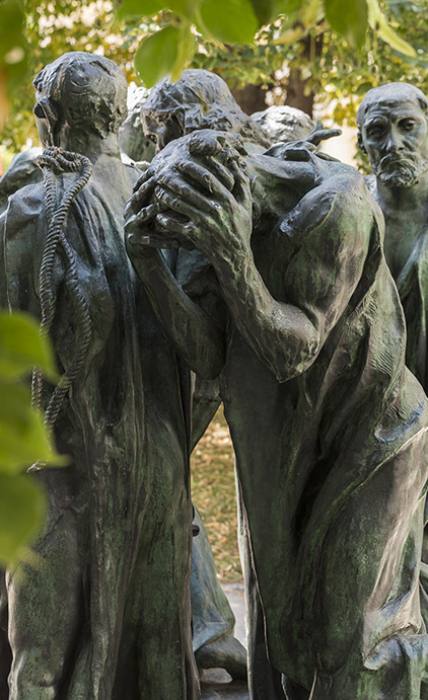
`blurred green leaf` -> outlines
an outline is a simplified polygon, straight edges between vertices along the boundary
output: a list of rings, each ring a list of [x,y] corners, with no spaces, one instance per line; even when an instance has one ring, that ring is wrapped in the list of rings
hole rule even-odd
[[[53,355],[50,344],[46,339],[40,336],[38,324],[30,316],[20,313],[11,314],[4,312],[0,312],[0,378],[11,380],[16,380],[31,372],[34,367],[39,368],[50,380],[55,381],[57,377]]]
[[[9,103],[13,93],[20,85],[27,74],[27,42],[24,34],[25,22],[25,16],[22,4],[16,0],[0,0],[0,131],[3,127],[9,110]]]
[[[300,3],[299,14],[299,18],[305,26],[309,28],[316,24],[323,16],[323,11],[322,0],[304,0],[304,2]]]
[[[177,60],[181,35],[180,31],[177,27],[169,26],[143,40],[135,56],[135,66],[146,87],[151,87],[164,77],[171,74],[174,69]]]
[[[253,42],[259,23],[252,6],[249,0],[202,0],[200,8],[200,16],[203,23],[203,27],[215,38],[225,43],[234,44],[244,44]]]
[[[28,423],[29,417],[31,410],[31,402],[30,391],[28,387],[21,383],[7,383],[0,381],[0,423],[8,422],[15,424],[16,429],[25,430]]]
[[[122,0],[117,9],[116,14],[121,19],[130,17],[149,16],[156,14],[164,10],[170,10],[186,18],[191,19],[194,14],[195,8],[198,4],[199,0],[167,0],[163,2],[162,0]]]
[[[302,6],[305,2],[305,0],[280,0],[280,11],[286,14],[290,14],[300,10]]]
[[[61,456],[54,453],[51,444],[51,439],[44,425],[41,413],[32,409],[29,389],[21,384],[0,382],[0,472],[9,474],[16,473],[38,461],[59,466],[66,464],[66,460]]]
[[[122,0],[118,6],[116,12],[117,16],[121,19],[131,17],[150,16],[159,12],[165,8],[165,3],[161,0]]]
[[[381,39],[391,46],[395,50],[409,57],[416,57],[416,50],[396,32],[393,29],[384,16],[383,16],[378,28],[378,32]]]
[[[193,19],[196,10],[200,4],[200,0],[168,0],[166,4],[167,8],[171,10],[177,14],[188,19]]]
[[[171,80],[178,80],[183,70],[188,66],[192,59],[196,49],[196,39],[191,30],[191,25],[183,23],[179,29],[180,35],[179,34],[177,57],[174,65],[171,71]]]
[[[263,25],[268,23],[274,19],[279,13],[279,12],[283,11],[281,7],[284,3],[279,0],[252,0],[253,9],[256,16],[260,24]]]
[[[25,15],[22,3],[17,0],[0,0],[0,68],[9,72],[14,76],[21,77],[25,74],[26,62],[27,43],[24,32],[25,28]]]
[[[412,45],[399,36],[391,26],[381,9],[378,0],[367,0],[368,8],[368,19],[370,27],[376,32],[377,32],[381,39],[391,46],[395,50],[405,55],[413,58],[417,55],[415,50]]]
[[[46,512],[46,499],[43,492],[30,475],[9,476],[0,473],[0,565],[7,566],[16,563],[23,555],[29,543],[35,539],[43,524]]]
[[[352,2],[344,3],[340,0],[324,0],[326,17],[332,28],[347,39],[352,45],[361,46],[364,42],[368,25],[368,15],[367,0],[352,0]]]

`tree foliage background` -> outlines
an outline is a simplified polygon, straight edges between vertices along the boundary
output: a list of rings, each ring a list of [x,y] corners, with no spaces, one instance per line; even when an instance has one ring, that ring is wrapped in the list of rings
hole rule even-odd
[[[428,0],[381,0],[380,7],[388,21],[389,27],[414,48],[414,56],[404,54],[397,40],[387,43],[379,24],[360,35],[350,36],[346,26],[332,29],[332,22],[319,0],[283,0],[288,2],[289,12],[259,30],[252,44],[221,43],[209,31],[202,35],[192,30],[193,43],[191,65],[217,71],[226,79],[247,111],[263,108],[265,93],[269,92],[271,102],[280,104],[285,102],[311,111],[316,104],[338,124],[354,123],[357,104],[368,89],[383,82],[406,80],[428,92]],[[23,21],[28,49],[21,69],[26,71],[26,82],[12,83],[10,115],[3,131],[2,144],[15,151],[21,149],[30,138],[37,141],[32,115],[33,95],[30,86],[31,79],[41,67],[66,51],[79,50],[102,53],[123,66],[130,80],[142,82],[134,66],[135,57],[144,75],[144,64],[162,70],[162,56],[157,46],[154,61],[147,61],[141,51],[142,41],[164,27],[177,29],[183,26],[183,18],[168,11],[155,11],[164,4],[155,0],[124,0],[116,5],[110,0],[94,0],[86,3],[81,0],[22,0]],[[324,0],[324,5],[340,17],[346,12],[345,4],[337,0]],[[214,0],[216,16],[227,15],[233,0]],[[194,0],[170,0],[169,6],[191,6]],[[16,39],[3,26],[13,50]],[[350,16],[347,21],[353,26],[362,18]],[[0,0],[0,8],[16,0]],[[355,8],[361,0],[353,0],[347,4]],[[272,3],[259,1],[258,6],[265,8]],[[118,7],[122,18],[118,20],[116,13]],[[145,8],[148,16],[138,15]],[[218,35],[224,29],[214,27]],[[253,31],[249,26],[244,31]]]

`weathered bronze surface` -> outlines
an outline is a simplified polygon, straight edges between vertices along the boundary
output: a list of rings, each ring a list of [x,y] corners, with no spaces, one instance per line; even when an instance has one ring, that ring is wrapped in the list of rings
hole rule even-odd
[[[387,262],[395,280],[405,314],[407,329],[406,363],[428,392],[428,346],[427,329],[428,275],[428,100],[420,90],[406,83],[391,83],[370,91],[363,100],[358,114],[359,144],[368,157],[374,173],[368,178],[369,186],[382,210],[385,221],[384,249]],[[422,613],[426,627],[428,623],[428,534],[425,529],[420,577]],[[428,685],[423,691],[428,694]],[[427,519],[425,506],[425,524]]]
[[[14,655],[9,679],[10,700],[106,700],[110,698],[192,699],[198,697],[191,641],[189,586],[192,513],[189,488],[190,418],[188,411],[190,396],[189,373],[181,364],[152,311],[146,295],[127,258],[123,232],[123,210],[139,172],[121,163],[117,133],[126,113],[126,81],[116,65],[106,59],[90,54],[69,53],[44,69],[35,80],[37,95],[36,113],[43,143],[50,146],[39,162],[44,181],[22,188],[11,197],[0,221],[2,237],[1,303],[9,308],[26,310],[38,317],[52,339],[63,378],[58,390],[34,381],[34,399],[42,405],[53,428],[59,449],[71,458],[71,466],[61,470],[41,470],[34,476],[46,485],[49,501],[49,520],[36,548],[42,559],[41,567],[27,570],[20,581],[14,571],[7,572],[8,637]]]
[[[36,115],[45,152],[19,157],[0,185],[0,304],[34,314],[53,341],[62,378],[54,388],[34,373],[31,390],[71,465],[50,471],[37,464],[33,476],[45,484],[49,501],[49,520],[35,550],[43,557],[41,567],[7,572],[1,590],[0,690],[8,700],[194,700],[200,695],[191,641],[190,570],[192,508],[189,485],[189,453],[222,397],[236,452],[242,552],[247,581],[250,698],[256,700],[421,700],[428,697],[428,621],[423,556],[424,509],[428,468],[426,438],[428,423],[427,389],[426,314],[426,232],[428,217],[428,101],[410,85],[394,84],[369,92],[359,111],[360,139],[375,173],[368,185],[355,170],[316,152],[318,142],[333,132],[302,133],[303,141],[266,148],[274,138],[240,111],[223,80],[205,71],[187,71],[175,85],[164,81],[151,92],[141,112],[145,141],[140,142],[135,110],[128,136],[134,153],[150,139],[158,152],[144,174],[121,161],[117,134],[126,114],[126,81],[115,64],[96,55],[70,52],[36,76]],[[194,541],[192,582],[193,646],[202,667],[217,661],[238,678],[246,665],[232,635],[234,618],[218,583],[206,536],[197,515],[201,533]],[[123,212],[129,198],[126,246]],[[198,375],[195,393],[189,368]]]
[[[427,473],[426,445],[427,401],[421,386],[405,365],[406,335],[402,307],[382,251],[383,219],[361,176],[354,169],[316,153],[310,143],[290,144],[271,155],[248,155],[242,141],[220,132],[203,131],[170,143],[155,159],[139,183],[129,208],[128,250],[167,332],[186,361],[202,376],[221,376],[221,392],[235,448],[243,514],[249,525],[252,567],[262,601],[271,663],[283,674],[288,700],[307,698],[314,700],[418,700],[425,676],[428,642],[420,611],[418,582]],[[160,243],[185,246],[205,257],[205,269],[199,280],[177,281],[168,275],[157,247]]]
[[[154,87],[149,96],[142,95],[139,116],[135,105],[132,119],[134,124],[132,144],[141,143],[141,133],[154,144],[157,151],[178,137],[203,129],[224,129],[232,133],[240,134],[251,150],[262,151],[269,142],[269,136],[240,109],[227,85],[219,76],[204,70],[186,70],[175,84],[165,79]],[[200,533],[194,540],[193,546],[191,590],[193,631],[193,645],[199,668],[225,667],[234,678],[241,678],[246,675],[245,649],[233,637],[234,619],[232,611],[217,580],[212,556],[206,532],[199,519]],[[193,444],[197,444],[220,404],[218,381],[205,380],[197,375],[193,394],[192,419]],[[177,250],[174,260],[173,271],[179,280],[198,279],[205,264],[201,256],[192,254],[184,250]],[[133,148],[131,156],[138,161],[146,157],[147,151]],[[263,640],[258,646],[262,652],[262,663],[267,664],[264,648],[264,632],[261,627],[258,631]],[[249,624],[249,654],[253,655],[253,626]],[[260,609],[251,607],[250,619],[260,619]],[[248,594],[248,603],[257,595],[255,590]],[[245,558],[245,537],[241,548]],[[138,123],[140,130],[138,138]]]
[[[256,112],[251,115],[251,119],[257,123],[267,135],[270,144],[281,142],[285,142],[303,140],[315,129],[315,122],[306,113],[299,109],[285,105],[281,106],[271,106],[262,111]]]

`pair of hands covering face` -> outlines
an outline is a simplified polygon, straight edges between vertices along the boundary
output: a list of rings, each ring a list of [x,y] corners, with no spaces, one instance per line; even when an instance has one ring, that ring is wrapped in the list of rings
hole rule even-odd
[[[252,229],[253,207],[252,182],[255,176],[245,157],[246,153],[238,137],[220,132],[204,130],[170,143],[155,159],[136,184],[133,196],[128,206],[126,228],[129,242],[134,249],[140,245],[171,247],[197,248],[209,259],[232,253],[245,253],[249,248]],[[276,145],[265,154],[282,160],[288,181],[303,195],[318,184],[322,178],[320,157],[314,153],[321,140],[337,134],[336,130],[322,130],[315,132],[307,141]]]

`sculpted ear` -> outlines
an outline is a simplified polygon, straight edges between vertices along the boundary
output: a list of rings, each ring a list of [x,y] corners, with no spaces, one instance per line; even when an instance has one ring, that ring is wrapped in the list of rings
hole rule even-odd
[[[35,115],[39,118],[48,120],[52,127],[54,127],[58,120],[58,109],[55,103],[51,100],[45,97],[38,100],[33,110]]]

